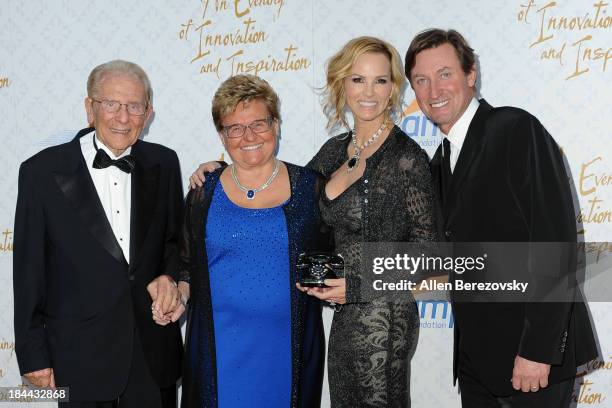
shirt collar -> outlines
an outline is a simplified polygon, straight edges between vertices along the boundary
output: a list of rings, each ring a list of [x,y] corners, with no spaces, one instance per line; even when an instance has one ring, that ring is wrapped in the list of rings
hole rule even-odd
[[[442,132],[443,136],[448,138],[451,145],[459,151],[460,151],[466,137],[469,126],[479,106],[479,102],[476,98],[472,98],[468,106],[462,115],[452,127],[447,135]]]
[[[114,159],[118,159],[125,156],[129,155],[131,152],[132,146],[130,146],[123,152],[118,156],[115,156],[115,155],[102,141],[98,138],[96,133],[94,133],[94,137],[96,138],[96,144],[98,148],[103,150],[108,154],[110,158]],[[95,148],[93,144],[93,139],[90,140],[92,140],[91,144],[95,155]]]

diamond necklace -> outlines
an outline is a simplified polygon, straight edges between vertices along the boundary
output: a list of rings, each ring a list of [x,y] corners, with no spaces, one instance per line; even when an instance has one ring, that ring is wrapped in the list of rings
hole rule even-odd
[[[242,191],[246,193],[246,197],[248,200],[252,200],[255,198],[255,194],[269,187],[279,173],[280,165],[280,161],[277,159],[275,159],[275,166],[273,171],[271,175],[260,187],[256,188],[249,188],[242,185],[238,179],[236,172],[236,168],[234,164],[231,165],[231,172],[232,178],[236,186]]]
[[[387,121],[385,120],[377,131],[361,146],[358,145],[356,139],[356,132],[354,128],[351,131],[351,139],[354,149],[354,153],[348,161],[347,164],[347,172],[349,173],[353,171],[357,166],[359,162],[361,153],[362,151],[377,140],[380,136],[387,126]]]

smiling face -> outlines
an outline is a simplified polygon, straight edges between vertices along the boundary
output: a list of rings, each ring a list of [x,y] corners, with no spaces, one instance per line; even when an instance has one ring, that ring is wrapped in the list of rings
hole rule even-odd
[[[116,101],[123,104],[137,103],[147,105],[144,87],[140,81],[134,76],[122,73],[109,73],[104,76],[93,98],[87,97],[85,103],[88,121],[96,128],[96,134],[99,140],[111,150],[115,156],[118,156],[135,143],[140,135],[152,112],[152,108],[148,106],[144,115],[130,115],[127,111],[127,106],[123,105],[116,113],[107,113],[97,100]]]
[[[446,135],[466,110],[475,93],[476,71],[475,67],[467,74],[463,71],[459,59],[453,46],[447,42],[437,47],[424,50],[416,55],[415,64],[410,73],[410,82],[415,93],[418,104],[422,111],[430,120],[438,125]]]
[[[381,53],[365,53],[358,57],[351,68],[351,72],[349,76],[344,79],[344,87],[346,98],[346,103],[353,115],[356,127],[362,122],[374,122],[375,126],[379,126],[385,118],[385,112],[388,106],[393,86],[391,78],[391,65],[388,57]]]
[[[277,143],[278,127],[278,121],[273,120],[270,129],[264,132],[256,133],[247,127],[243,136],[235,138],[227,138],[222,130],[219,135],[228,153],[236,166],[244,168],[254,168],[263,166],[271,162],[274,158]],[[236,124],[245,126],[249,125],[256,121],[265,120],[270,114],[264,101],[256,99],[246,102],[240,102],[232,113],[224,116],[221,120],[223,129]]]

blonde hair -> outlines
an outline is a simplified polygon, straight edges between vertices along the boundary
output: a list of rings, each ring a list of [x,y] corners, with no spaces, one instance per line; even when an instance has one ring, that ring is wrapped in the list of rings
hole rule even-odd
[[[397,51],[392,45],[378,38],[366,36],[351,39],[341,50],[331,57],[326,66],[326,84],[323,89],[324,101],[323,109],[328,119],[327,129],[331,129],[339,125],[349,127],[345,114],[346,104],[346,98],[344,86],[344,80],[350,75],[352,67],[357,59],[365,53],[379,53],[385,55],[390,61],[392,89],[389,105],[392,112],[401,113],[401,100],[400,96],[405,82],[401,60]]]
[[[223,127],[222,122],[223,117],[234,112],[239,103],[254,100],[260,100],[264,102],[271,117],[275,120],[280,121],[280,101],[276,93],[266,80],[254,75],[240,74],[229,78],[222,83],[217,90],[213,98],[212,105],[212,114],[214,123],[217,131],[221,131]]]

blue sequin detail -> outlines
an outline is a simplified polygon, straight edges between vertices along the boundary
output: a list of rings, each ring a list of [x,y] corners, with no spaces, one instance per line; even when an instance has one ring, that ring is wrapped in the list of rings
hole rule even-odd
[[[206,226],[206,245],[213,311],[214,331],[215,336],[219,407],[277,407],[290,406],[292,370],[291,339],[291,323],[290,278],[288,253],[289,247],[286,219],[282,206],[263,209],[249,209],[240,207],[230,201],[219,182],[214,191]]]

